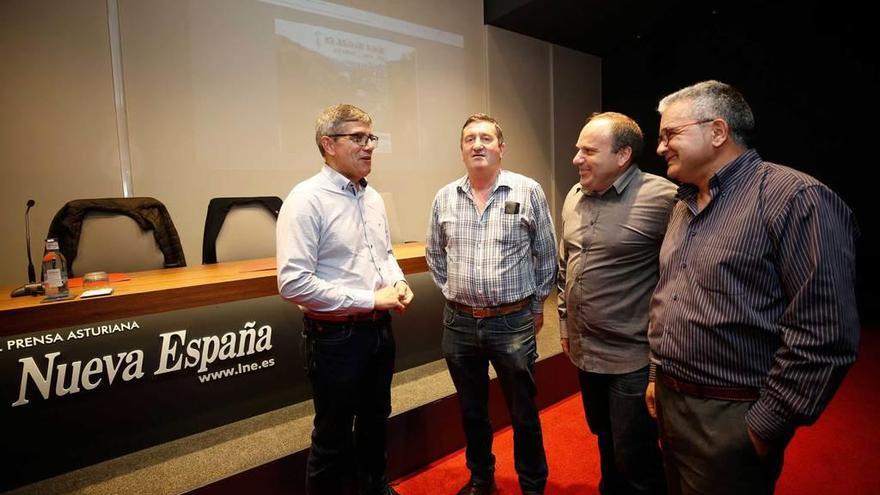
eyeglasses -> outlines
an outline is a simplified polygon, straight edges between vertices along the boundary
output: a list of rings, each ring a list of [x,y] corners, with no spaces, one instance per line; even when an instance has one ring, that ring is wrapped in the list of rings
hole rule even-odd
[[[688,127],[695,125],[700,125],[714,121],[714,118],[710,118],[686,123],[675,127],[662,129],[660,131],[658,141],[658,145],[667,145],[671,139],[680,134]]]
[[[375,146],[378,144],[379,138],[378,136],[372,134],[358,133],[347,133],[345,134],[332,134],[327,137],[347,137],[353,142],[359,146],[365,147],[369,141]]]

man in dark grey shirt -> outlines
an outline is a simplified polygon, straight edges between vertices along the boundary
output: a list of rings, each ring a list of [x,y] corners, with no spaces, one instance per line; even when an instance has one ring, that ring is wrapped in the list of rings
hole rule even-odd
[[[666,493],[655,423],[649,417],[644,401],[644,390],[648,382],[648,350],[647,331],[649,302],[658,278],[658,256],[676,191],[675,185],[663,178],[642,172],[633,161],[643,147],[642,133],[637,123],[623,114],[608,112],[593,115],[580,133],[574,162],[581,180],[568,193],[562,211],[562,237],[559,250],[558,299],[562,347],[578,370],[583,403],[589,427],[598,439],[602,476],[599,488],[601,494],[647,494]]]
[[[813,423],[830,400],[858,352],[859,323],[855,300],[854,242],[858,231],[852,212],[840,198],[816,179],[787,167],[764,161],[747,143],[755,122],[749,105],[737,90],[719,81],[707,81],[683,89],[662,99],[658,108],[661,113],[659,152],[668,163],[668,175],[682,182],[660,254],[660,278],[651,305],[649,337],[654,375],[646,394],[649,409],[657,413],[670,494],[772,494],[782,466],[784,449],[798,426]]]

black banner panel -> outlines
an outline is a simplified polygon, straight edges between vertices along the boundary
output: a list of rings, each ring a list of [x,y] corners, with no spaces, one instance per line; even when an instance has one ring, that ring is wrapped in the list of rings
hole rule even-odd
[[[297,378],[303,375],[299,347],[302,324],[300,310],[274,296],[224,304],[0,338],[0,409],[5,430],[3,441],[4,475],[0,480],[0,491],[133,451],[288,405],[309,398],[308,382]]]
[[[276,295],[177,311],[95,323],[0,338],[0,422],[3,426],[2,459],[6,459],[0,484],[2,491],[309,399],[312,393],[301,360],[302,312]],[[403,315],[393,314],[393,326],[398,348],[396,369],[401,370],[439,359],[443,298],[425,273],[408,277],[420,302]]]

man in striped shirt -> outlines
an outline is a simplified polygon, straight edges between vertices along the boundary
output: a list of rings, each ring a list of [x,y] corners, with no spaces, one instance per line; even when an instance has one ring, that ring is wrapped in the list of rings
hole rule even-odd
[[[813,423],[830,400],[857,354],[859,326],[854,287],[854,243],[858,231],[852,211],[828,187],[806,174],[763,160],[746,142],[755,125],[752,112],[742,95],[728,84],[708,80],[666,96],[658,106],[661,117],[658,153],[667,160],[669,176],[682,182],[660,254],[660,278],[652,300],[649,333],[653,377],[646,394],[647,406],[658,419],[668,484],[672,494],[772,493],[782,467],[784,450],[798,426]]]
[[[505,146],[501,129],[496,120],[486,114],[476,114],[466,119],[461,136],[461,153],[468,175],[443,187],[434,199],[426,249],[427,262],[433,278],[446,298],[442,350],[459,397],[467,445],[466,458],[471,477],[458,495],[481,495],[495,492],[491,426],[488,413],[488,362],[496,370],[513,422],[515,464],[523,494],[543,494],[548,472],[535,397],[534,365],[537,355],[535,335],[543,326],[543,302],[549,294],[555,275],[555,240],[548,205],[540,185],[532,179],[501,169],[501,161]]]

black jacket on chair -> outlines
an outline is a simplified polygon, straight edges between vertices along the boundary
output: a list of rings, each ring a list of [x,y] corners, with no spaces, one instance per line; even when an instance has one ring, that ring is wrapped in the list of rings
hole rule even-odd
[[[158,200],[148,197],[120,198],[81,199],[68,202],[60,209],[51,222],[47,238],[57,238],[61,252],[67,260],[68,276],[73,276],[73,267],[77,252],[84,219],[87,213],[95,211],[125,215],[133,219],[143,231],[152,230],[156,242],[164,257],[164,267],[169,268],[186,266],[185,258],[178,234],[166,207]]]

